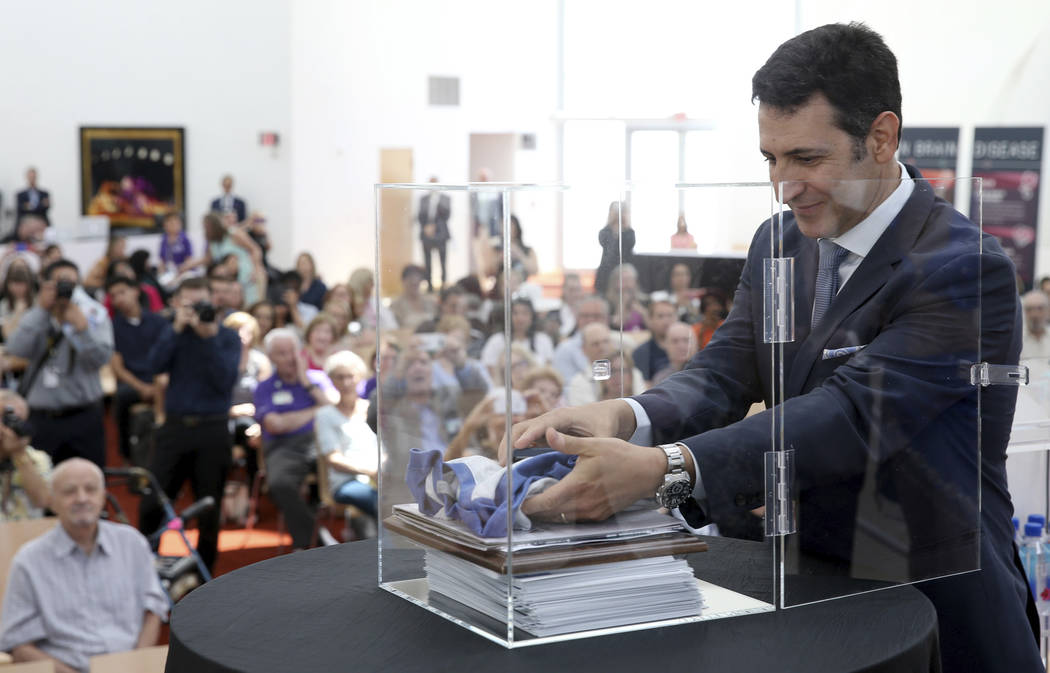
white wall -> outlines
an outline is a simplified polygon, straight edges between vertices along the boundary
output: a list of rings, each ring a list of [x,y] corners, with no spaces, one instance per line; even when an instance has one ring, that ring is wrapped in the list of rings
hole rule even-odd
[[[132,0],[108,0],[102,3],[58,2],[4,3],[0,64],[4,91],[0,114],[0,184],[6,209],[13,203],[14,193],[24,186],[24,168],[31,163],[39,168],[39,184],[52,192],[51,220],[58,227],[71,227],[80,213],[79,127],[83,125],[184,126],[187,210],[191,234],[200,235],[200,218],[219,191],[220,174],[231,171],[250,208],[263,211],[274,225],[275,260],[284,263],[290,235],[290,188],[288,150],[282,147],[275,155],[256,144],[259,130],[279,131],[287,139],[290,125],[288,0],[183,0],[177,3],[145,3]]]
[[[536,133],[536,176],[516,176],[517,180],[554,176],[553,132],[549,119],[555,108],[555,2],[548,0],[526,3],[493,3],[480,0],[446,3],[405,0],[319,0],[292,4],[292,44],[293,210],[297,221],[291,244],[297,250],[312,250],[327,281],[344,281],[355,266],[373,266],[374,183],[378,181],[379,148],[412,147],[416,182],[437,174],[445,183],[469,180],[469,133]],[[460,77],[460,107],[429,107],[426,100],[428,74]],[[453,240],[467,241],[467,214],[460,208],[451,221]],[[451,279],[466,271],[452,268]]]

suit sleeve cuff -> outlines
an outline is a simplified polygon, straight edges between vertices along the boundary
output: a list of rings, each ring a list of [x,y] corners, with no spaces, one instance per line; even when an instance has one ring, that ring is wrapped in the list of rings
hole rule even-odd
[[[635,415],[636,425],[635,431],[628,441],[633,444],[644,446],[653,446],[653,433],[651,421],[647,413],[638,401],[632,398],[622,398],[631,408]],[[688,511],[694,508],[688,508],[682,513],[690,524],[697,525],[693,522],[699,522],[698,516],[703,517],[703,513],[706,509],[706,492],[700,472],[700,468],[692,449],[683,444],[692,456],[695,474],[695,479],[693,491],[694,507],[699,508],[700,512]]]

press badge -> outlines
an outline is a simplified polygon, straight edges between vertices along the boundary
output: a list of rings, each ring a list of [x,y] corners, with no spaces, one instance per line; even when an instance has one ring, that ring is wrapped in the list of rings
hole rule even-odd
[[[282,406],[290,404],[294,401],[292,393],[286,390],[279,391],[275,391],[272,396],[272,403],[276,406]]]
[[[45,367],[42,373],[42,384],[45,388],[54,389],[59,387],[60,379],[57,368],[48,366],[50,367]]]

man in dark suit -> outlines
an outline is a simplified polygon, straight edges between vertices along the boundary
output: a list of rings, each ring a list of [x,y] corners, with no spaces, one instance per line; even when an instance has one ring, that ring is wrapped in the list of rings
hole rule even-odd
[[[31,166],[26,173],[27,188],[17,193],[16,202],[16,224],[23,217],[27,215],[35,215],[41,217],[49,226],[48,213],[50,205],[49,192],[38,188],[36,183],[37,179],[37,170]]]
[[[420,226],[420,239],[422,243],[428,290],[433,291],[432,276],[432,252],[437,253],[441,267],[441,288],[446,286],[446,249],[450,234],[448,223],[450,215],[450,199],[447,193],[436,191],[430,191],[421,197],[417,216]],[[437,177],[432,176],[428,182],[437,184]]]
[[[971,385],[968,374],[971,363],[1017,364],[1022,328],[1012,264],[995,241],[937,197],[914,169],[903,170],[894,157],[900,137],[901,99],[895,58],[878,35],[860,24],[823,26],[783,43],[753,78],[753,98],[759,101],[760,150],[769,165],[771,181],[792,212],[762,225],[754,239],[728,319],[686,369],[639,396],[555,412],[514,426],[511,443],[521,449],[545,439],[554,449],[580,456],[571,475],[523,505],[524,513],[544,519],[602,519],[652,493],[695,526],[716,521],[729,534],[745,533],[765,498],[763,455],[776,447],[792,450],[795,461],[794,497],[798,507],[798,532],[786,537],[786,604],[915,580],[937,610],[944,671],[1042,671],[1032,601],[1012,543],[1011,506],[1006,486],[1005,454],[1017,390]],[[795,258],[795,338],[775,358],[763,330],[763,272],[771,241],[781,239],[783,256]],[[764,400],[767,411],[745,418],[749,406]],[[867,552],[873,548],[891,556],[882,565]],[[824,583],[806,580],[838,574]]]
[[[223,194],[216,198],[211,203],[211,211],[221,213],[227,213],[231,212],[236,214],[237,222],[242,222],[246,220],[247,212],[245,201],[239,197],[235,196],[232,191],[233,187],[233,177],[228,174],[223,176],[221,183]]]

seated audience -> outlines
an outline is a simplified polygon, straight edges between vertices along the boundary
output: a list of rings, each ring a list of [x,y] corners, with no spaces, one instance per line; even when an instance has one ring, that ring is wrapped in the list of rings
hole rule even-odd
[[[36,285],[35,275],[25,261],[21,259],[16,259],[9,265],[0,290],[0,338],[5,339],[14,332],[19,322],[35,301]]]
[[[718,327],[722,324],[727,313],[727,308],[722,298],[716,294],[709,292],[701,297],[701,320],[692,325],[698,350],[702,350],[710,341]]]
[[[347,284],[351,292],[351,304],[355,320],[361,323],[363,330],[373,336],[378,325],[385,330],[397,329],[399,326],[395,317],[388,307],[376,304],[374,275],[371,269],[362,267],[352,271]]]
[[[692,271],[686,263],[677,263],[671,267],[669,282],[669,300],[675,305],[679,321],[692,324],[700,319],[700,289],[692,287]]]
[[[414,330],[422,323],[433,320],[438,311],[433,297],[422,291],[426,273],[422,267],[412,264],[405,266],[401,273],[402,293],[391,302],[390,309],[393,313],[400,328]]]
[[[170,293],[160,282],[155,273],[155,269],[149,264],[150,256],[149,251],[142,249],[137,249],[128,258],[129,263],[140,283],[150,286],[157,291],[162,300],[166,301]]]
[[[249,484],[256,473],[257,468],[255,452],[247,450],[254,447],[259,439],[261,430],[254,418],[255,414],[254,395],[259,383],[272,375],[272,366],[267,355],[259,349],[262,343],[257,321],[245,312],[236,312],[229,315],[223,322],[223,326],[237,332],[241,343],[241,351],[237,374],[237,380],[233,389],[229,414],[233,445],[233,458],[235,463],[245,465]]]
[[[611,308],[610,327],[628,332],[646,329],[645,316],[646,312],[642,302],[642,294],[638,285],[638,275],[634,265],[624,263],[613,268],[609,278],[609,282],[605,297]]]
[[[313,529],[313,515],[310,506],[299,492],[307,475],[312,470],[316,441],[314,421],[317,411],[329,403],[328,393],[336,394],[324,372],[308,369],[301,354],[301,344],[297,335],[289,329],[275,329],[269,333],[264,341],[267,354],[274,368],[273,376],[259,383],[254,394],[255,418],[262,428],[262,442],[269,493],[283,515],[296,549],[304,549],[310,546]]]
[[[110,235],[104,255],[91,267],[83,281],[83,286],[88,292],[93,294],[104,287],[108,272],[112,263],[127,259],[126,250],[126,237]]]
[[[585,295],[579,274],[573,273],[566,273],[563,280],[561,300],[562,304],[557,313],[560,337],[565,338],[575,333],[577,326],[577,313],[580,303]]]
[[[276,313],[274,304],[268,300],[263,300],[253,304],[249,307],[247,312],[257,321],[261,340],[276,326]]]
[[[569,382],[567,398],[569,406],[576,406],[600,400],[602,391],[608,389],[603,382],[595,379],[590,364],[597,360],[610,360],[609,352],[619,353],[620,349],[615,349],[612,334],[607,326],[601,323],[592,323],[582,329],[582,349],[589,363],[587,369],[576,374]],[[632,390],[639,393],[645,390],[644,378],[634,365],[628,353],[624,361],[630,361],[631,376],[627,379]]]
[[[36,447],[47,452],[56,464],[67,458],[75,456],[88,458],[101,467],[105,462],[102,392],[99,370],[110,361],[113,351],[113,334],[111,322],[103,306],[91,299],[80,285],[78,269],[72,261],[61,260],[44,269],[41,287],[33,307],[27,311],[6,344],[7,352],[28,361],[23,386],[30,409]]]
[[[512,266],[520,266],[526,278],[535,274],[538,272],[538,263],[536,254],[534,249],[524,244],[520,221],[516,215],[512,214],[510,218],[511,239],[511,254]]]
[[[185,231],[184,223],[180,213],[168,213],[163,220],[163,233],[158,255],[160,262],[159,272],[170,280],[174,280],[176,276],[184,270],[183,265],[193,258],[193,247]]]
[[[237,264],[237,281],[241,283],[246,303],[251,304],[265,297],[267,285],[267,277],[263,266],[261,250],[248,234],[238,227],[227,227],[217,213],[208,213],[203,219],[206,249],[203,256],[185,262],[183,266],[184,272],[203,265],[207,267],[231,254],[236,256]]]
[[[513,344],[510,351],[510,388],[521,391],[524,385],[525,377],[528,372],[542,365],[538,362],[533,353],[518,344]],[[500,354],[496,371],[498,375],[494,379],[495,386],[503,390],[506,379],[505,375],[506,359],[507,354],[504,350]]]
[[[608,378],[599,382],[597,401],[612,400],[630,396],[644,391],[644,384],[637,369],[633,365],[633,361],[629,353],[618,350],[609,352],[606,358],[610,364],[610,374]],[[629,372],[633,372],[633,375],[625,375]]]
[[[1022,348],[1020,356],[1022,360],[1039,358],[1044,359],[1050,358],[1050,335],[1048,335],[1047,323],[1050,318],[1050,297],[1041,290],[1032,290],[1023,295],[1022,300],[1025,328],[1022,343]]]
[[[373,396],[378,382],[379,372],[383,372],[385,377],[392,377],[397,368],[401,349],[397,343],[385,339],[380,343],[378,351],[374,351],[370,361],[369,377],[360,385],[358,393],[360,398],[367,400],[371,405],[374,400]]]
[[[317,275],[316,266],[313,256],[308,251],[299,254],[296,260],[296,271],[301,275],[300,300],[304,303],[311,305],[320,310],[322,309],[326,294],[328,290],[325,284]]]
[[[668,328],[675,320],[675,309],[671,302],[663,300],[652,301],[649,307],[649,317],[650,339],[637,347],[633,352],[632,357],[644,380],[651,385],[654,375],[668,365],[668,356],[665,342]]]
[[[139,288],[138,298],[146,312],[161,312],[165,307],[160,294],[155,287],[139,281],[138,274],[127,259],[122,259],[111,262],[106,271],[105,277],[107,282],[103,289],[108,288],[108,280],[116,276],[120,276],[132,280]],[[114,314],[108,293],[103,298],[103,304],[111,318]]]
[[[695,336],[691,326],[681,322],[676,322],[667,327],[665,343],[668,357],[668,363],[652,376],[652,385],[659,383],[676,372],[681,371],[697,351]]]
[[[304,337],[305,343],[302,353],[308,368],[314,370],[323,371],[323,363],[333,351],[332,349],[339,331],[335,322],[328,314],[318,313],[310,322],[306,328]]]
[[[608,325],[609,315],[608,304],[601,297],[590,295],[581,300],[577,313],[577,330],[572,336],[559,343],[554,353],[553,364],[565,381],[571,382],[572,378],[579,372],[585,372],[590,376],[591,362],[583,352],[582,347],[582,331],[588,324],[599,323]]]
[[[52,464],[47,454],[30,446],[29,427],[27,423],[29,412],[24,399],[13,391],[0,389],[0,441],[0,522],[16,521],[41,517],[50,500],[49,482],[51,474]]]
[[[470,356],[468,346],[470,339],[470,326],[464,317],[452,315],[441,319],[436,327],[436,332],[443,336],[443,342],[434,354],[434,370],[433,383],[435,387],[450,386],[458,387],[461,392],[473,392],[486,393],[492,384],[487,368],[477,359]]]
[[[0,650],[10,650],[15,661],[51,660],[57,672],[88,671],[90,657],[156,645],[170,604],[159,582],[150,548],[143,536],[129,526],[99,519],[106,500],[103,472],[90,461],[73,458],[56,467],[52,475],[50,506],[59,519],[59,525],[21,548],[13,559],[0,621]]]
[[[56,261],[63,258],[63,253],[60,246],[57,244],[48,244],[44,249],[39,258],[41,267],[45,267]]]
[[[332,299],[325,302],[322,308],[322,313],[327,315],[331,320],[335,328],[335,340],[332,347],[332,353],[341,350],[349,350],[354,337],[349,332],[351,314],[349,305],[336,299]]]
[[[24,217],[16,226],[12,234],[4,238],[0,243],[10,244],[10,248],[4,252],[3,257],[0,261],[0,275],[4,274],[11,261],[18,258],[23,259],[34,273],[38,273],[43,267],[41,257],[45,244],[45,236],[48,224],[41,218],[34,215]]]
[[[553,367],[535,367],[528,371],[525,375],[522,387],[527,401],[530,407],[534,404],[539,405],[535,411],[530,408],[529,417],[537,416],[564,405],[563,393],[564,383],[560,375]]]
[[[320,311],[311,304],[303,302],[300,293],[302,278],[297,271],[292,270],[281,274],[279,298],[282,302],[289,307],[289,317],[291,322],[303,332]]]
[[[157,389],[154,383],[152,367],[149,357],[150,350],[169,323],[159,315],[144,310],[140,301],[140,287],[131,279],[121,275],[111,276],[106,285],[107,299],[112,307],[114,348],[110,363],[117,382],[117,387],[113,400],[113,408],[117,423],[120,453],[124,458],[130,460],[132,456],[129,434],[130,410],[136,403],[153,402],[157,394]]]
[[[339,503],[353,505],[374,519],[377,513],[378,497],[376,486],[378,476],[379,450],[375,433],[368,427],[366,420],[368,403],[357,396],[356,387],[366,376],[366,366],[359,356],[349,351],[338,351],[325,361],[325,371],[339,395],[338,404],[323,407],[317,412],[316,421],[319,454],[328,466],[328,483],[333,499]]]
[[[447,386],[436,388],[432,385],[433,365],[431,356],[425,349],[410,345],[400,356],[396,372],[392,376],[381,368],[378,389],[382,393],[383,414],[380,419],[387,465],[407,466],[409,450],[413,448],[444,451],[452,437],[456,435],[462,423],[459,412],[460,392],[458,388]],[[384,503],[405,503],[415,501],[404,480],[404,474],[388,474],[384,476],[384,490],[389,486],[389,492],[384,497]],[[375,404],[369,404],[370,425],[375,423]],[[379,518],[390,514],[386,511],[380,511]]]
[[[554,358],[554,348],[550,338],[546,333],[539,331],[535,312],[532,302],[527,299],[522,298],[511,301],[511,343],[522,347],[531,353],[539,365],[549,364]],[[497,312],[492,323],[494,332],[485,343],[480,359],[488,368],[493,380],[502,380],[502,376],[498,369],[500,355],[506,350],[506,342],[502,312]]]

